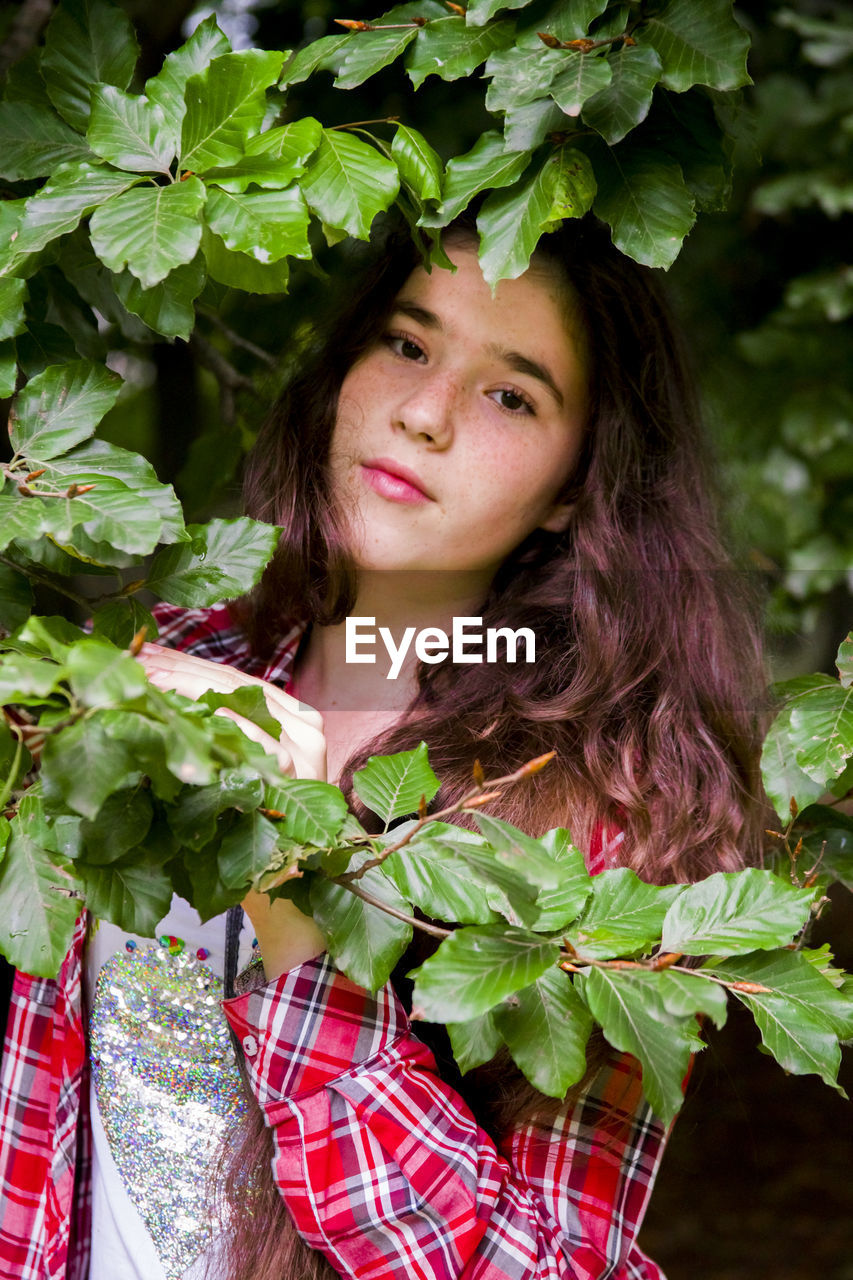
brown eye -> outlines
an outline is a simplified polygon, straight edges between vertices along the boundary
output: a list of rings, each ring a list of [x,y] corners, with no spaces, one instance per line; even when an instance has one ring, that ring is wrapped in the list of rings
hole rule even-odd
[[[502,407],[512,410],[517,410],[526,406],[526,403],[516,392],[505,390],[500,393]]]
[[[405,358],[411,360],[416,360],[420,359],[423,353],[420,347],[414,342],[408,339],[400,339],[399,352]]]

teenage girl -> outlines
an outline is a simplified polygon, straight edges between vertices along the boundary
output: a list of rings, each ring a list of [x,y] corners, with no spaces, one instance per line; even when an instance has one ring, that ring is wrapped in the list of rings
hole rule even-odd
[[[649,881],[687,880],[741,867],[755,855],[760,824],[756,706],[763,684],[757,635],[717,535],[696,406],[676,335],[651,274],[620,255],[589,218],[543,239],[527,272],[490,290],[481,273],[472,228],[456,224],[443,239],[455,269],[424,270],[408,240],[390,240],[317,343],[261,433],[246,475],[248,513],[283,526],[281,548],[258,589],[240,601],[206,610],[158,609],[159,640],[142,654],[152,681],[190,695],[260,679],[283,732],[274,749],[285,771],[349,786],[366,758],[428,743],[443,806],[468,791],[474,759],[496,777],[551,749],[558,754],[548,769],[504,795],[493,811],[535,834],[568,825],[593,871],[628,865]],[[204,925],[178,897],[153,942],[102,925],[88,942],[85,918],[58,983],[17,976],[8,1036],[0,1133],[0,1278],[295,1280],[299,1277],[661,1280],[635,1241],[667,1135],[643,1099],[637,1062],[594,1040],[586,1075],[563,1102],[539,1096],[504,1056],[460,1079],[440,1028],[408,1024],[406,973],[425,955],[420,935],[386,988],[371,994],[336,972],[318,927],[291,902],[250,894],[244,911]],[[411,649],[396,680],[379,645],[375,665],[347,661],[346,618],[368,618],[395,637],[477,616],[485,627],[531,628],[537,639],[535,662],[419,662]],[[212,1151],[225,1150],[225,1202],[219,1227],[210,1225]],[[222,978],[255,956],[219,1014]],[[252,1095],[244,1099],[229,1027]]]

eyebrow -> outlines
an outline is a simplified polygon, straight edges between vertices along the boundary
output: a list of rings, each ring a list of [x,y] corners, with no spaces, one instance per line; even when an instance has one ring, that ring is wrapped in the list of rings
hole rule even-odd
[[[487,353],[518,373],[532,377],[543,384],[550,392],[560,408],[564,406],[564,398],[553,376],[547,366],[519,352],[490,343],[487,348]],[[439,316],[433,312],[414,303],[399,298],[394,304],[393,312],[404,314],[429,330],[441,330],[443,326]]]

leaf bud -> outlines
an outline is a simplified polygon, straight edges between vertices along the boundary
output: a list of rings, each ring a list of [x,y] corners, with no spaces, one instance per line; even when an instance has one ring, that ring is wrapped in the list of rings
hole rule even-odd
[[[144,644],[148,629],[147,625],[143,624],[136,632],[132,638],[128,649],[129,655],[136,658],[141,651]]]
[[[372,29],[370,24],[360,20],[336,18],[332,20],[337,24],[349,30],[356,31],[363,31]]]
[[[595,43],[592,39],[586,38],[577,39],[565,42],[561,47],[572,49],[584,53],[588,52],[595,47]]]
[[[21,483],[17,487],[19,493],[23,496],[27,497],[31,497],[36,496],[32,490],[25,484]]]
[[[46,468],[40,468],[30,472],[26,477],[26,481],[29,482],[35,480],[45,474]]]
[[[446,7],[455,13],[461,16],[465,16],[466,12],[465,8],[459,4],[453,3],[453,0],[445,0]]]
[[[518,776],[523,777],[530,776],[542,770],[552,759],[556,757],[557,752],[552,750],[529,761],[518,771]]]
[[[558,49],[562,47],[562,43],[558,38],[547,32],[537,32],[538,37],[549,49]]]

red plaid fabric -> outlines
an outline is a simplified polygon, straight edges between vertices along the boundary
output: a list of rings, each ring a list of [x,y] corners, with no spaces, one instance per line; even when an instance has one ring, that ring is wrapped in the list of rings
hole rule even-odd
[[[455,1091],[440,1078],[430,1051],[411,1032],[407,1017],[390,985],[372,996],[335,971],[328,957],[320,957],[249,993],[225,1002],[225,1013],[243,1044],[251,1082],[276,1140],[275,1177],[299,1231],[343,1275],[363,1280],[468,1278],[476,1280],[664,1280],[660,1271],[634,1243],[665,1144],[665,1130],[643,1101],[637,1064],[628,1055],[614,1055],[581,1097],[546,1124],[519,1125],[497,1149]],[[85,1280],[87,1273],[88,1135],[85,1037],[80,989],[86,918],[81,917],[70,953],[56,982],[16,975],[0,1081],[0,1280]],[[302,629],[295,625],[267,663],[255,660],[225,607],[194,611],[161,606],[157,610],[161,642],[286,685]],[[610,850],[597,848],[590,859],[593,872],[608,864]]]

